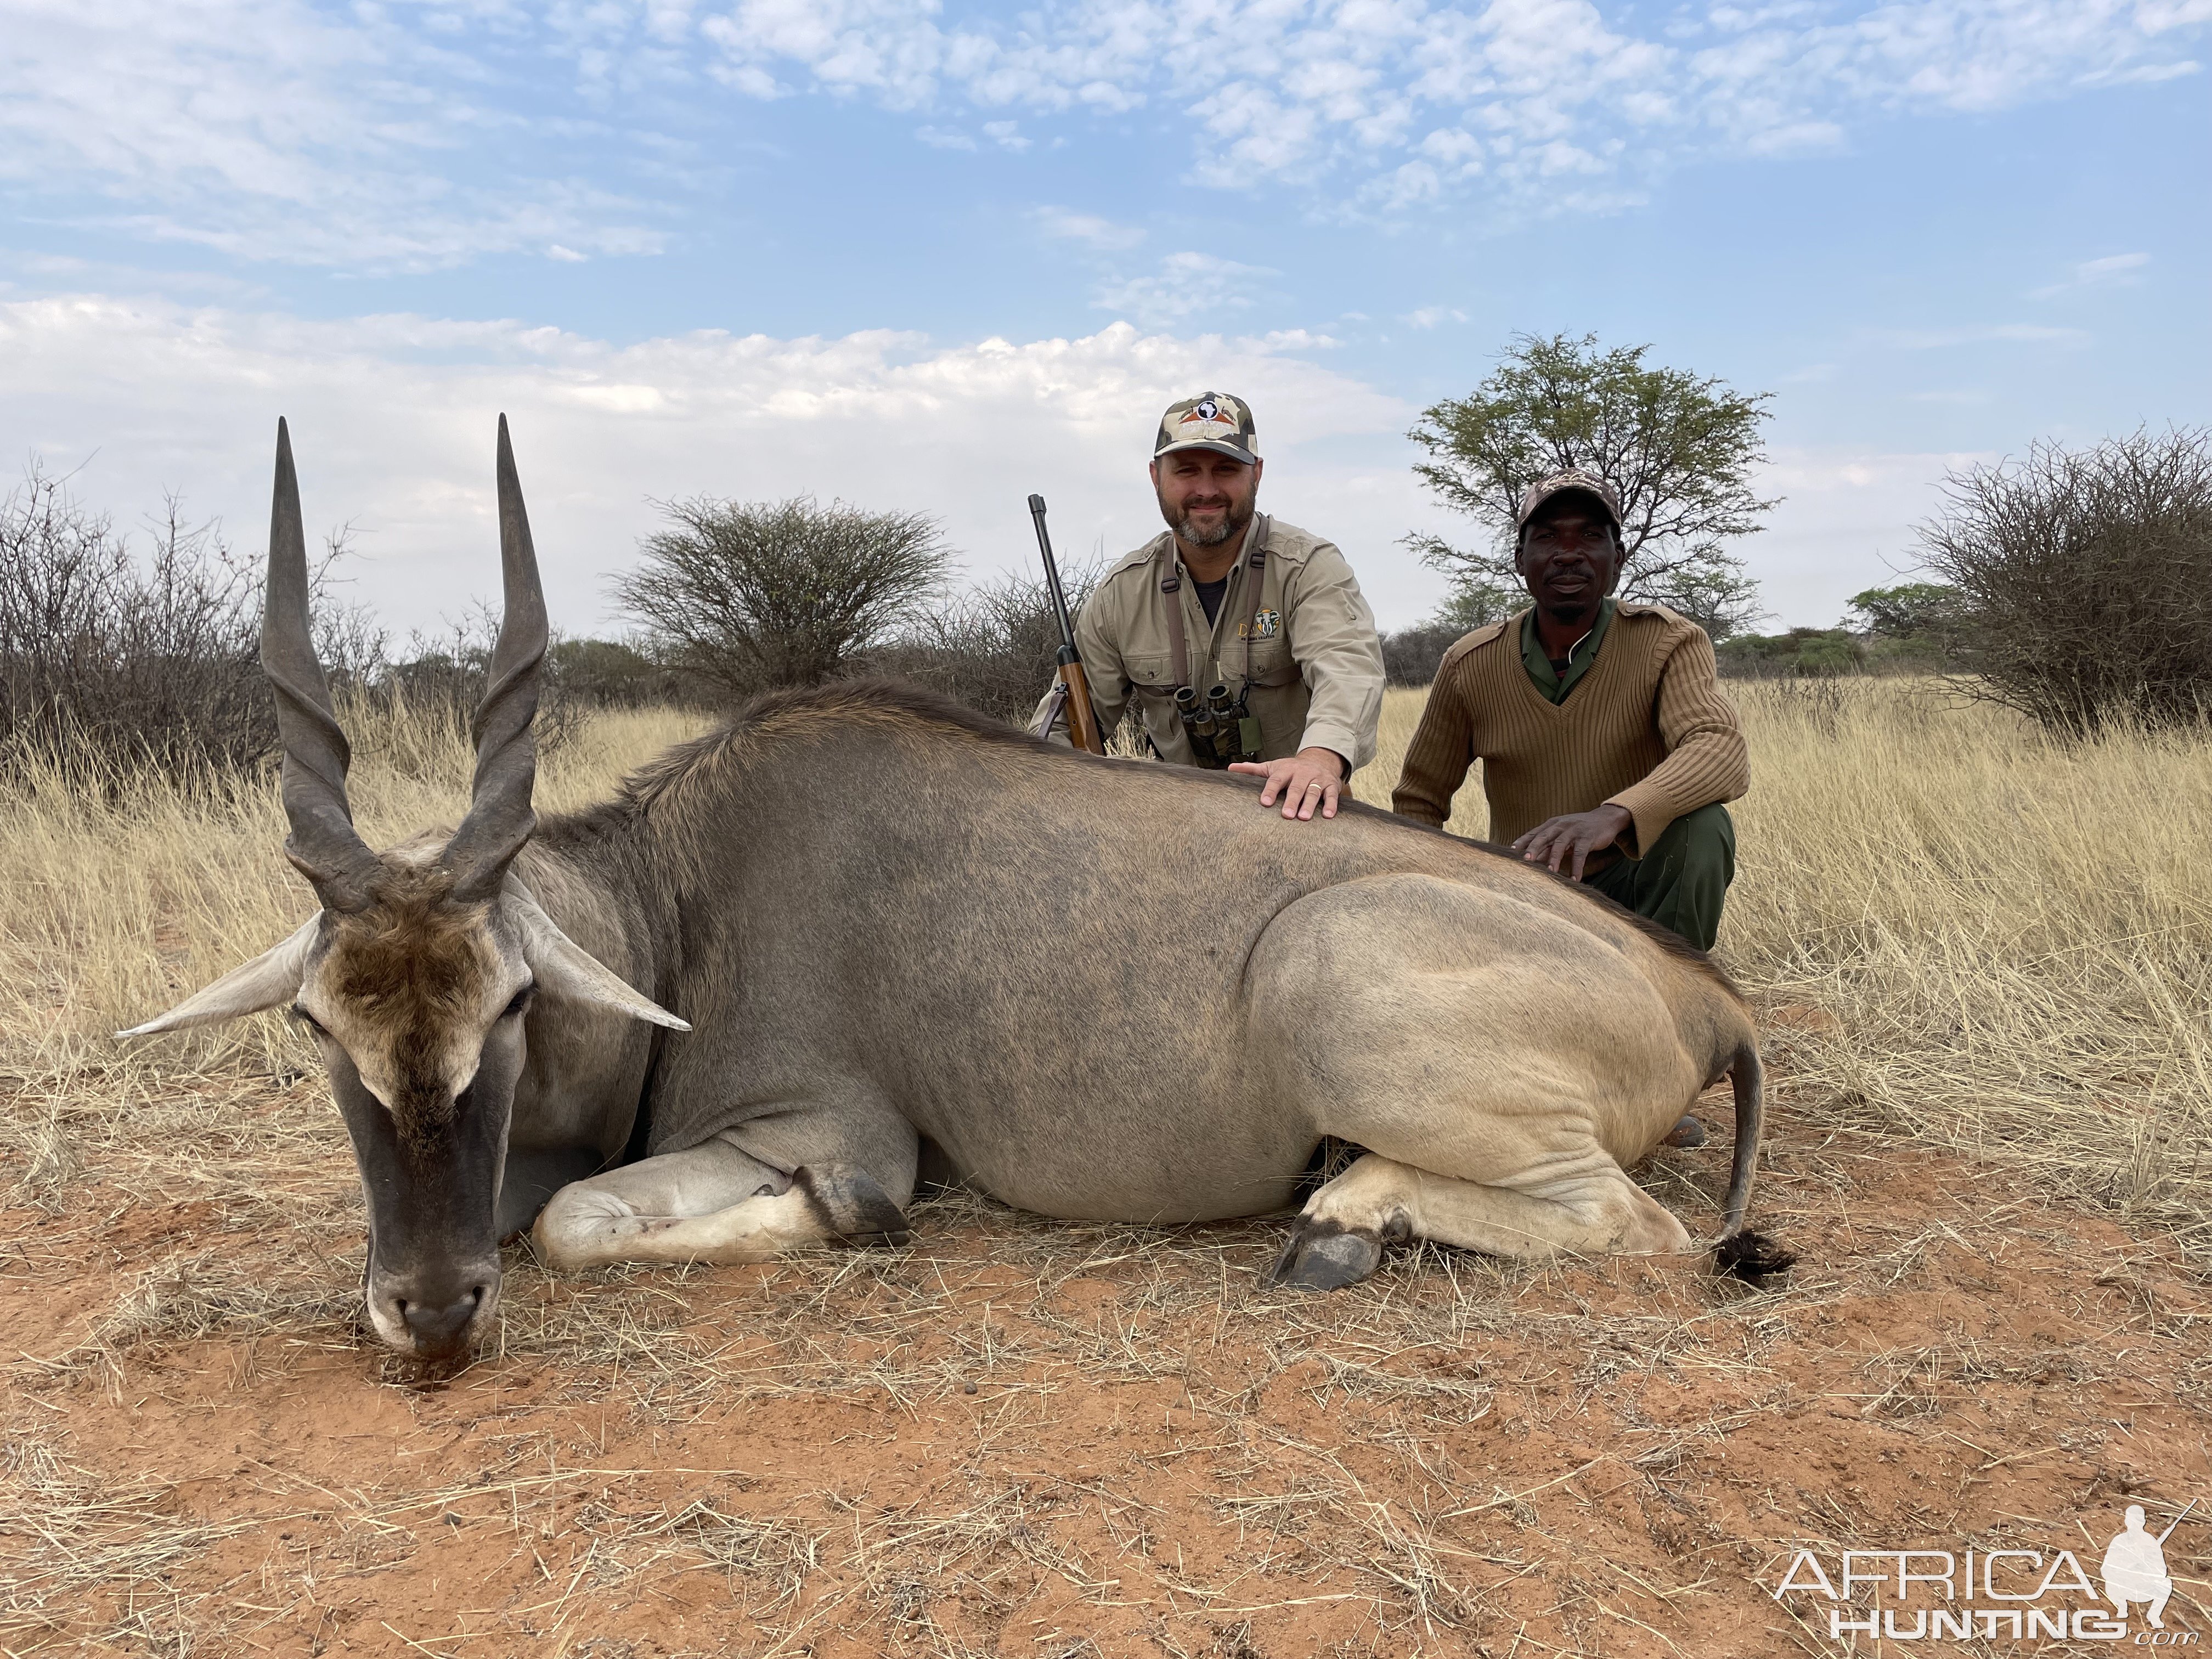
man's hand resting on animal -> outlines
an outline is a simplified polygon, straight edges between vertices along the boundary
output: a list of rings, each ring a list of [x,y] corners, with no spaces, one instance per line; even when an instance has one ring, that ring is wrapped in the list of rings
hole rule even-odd
[[[1561,872],[1564,863],[1574,880],[1583,880],[1587,862],[1591,854],[1614,844],[1631,830],[1634,820],[1627,809],[1609,802],[1589,811],[1552,817],[1515,840],[1510,846],[1528,861],[1544,863],[1554,872]]]
[[[1236,763],[1226,769],[1231,772],[1261,776],[1266,780],[1259,801],[1263,807],[1273,806],[1280,795],[1282,817],[1310,821],[1318,807],[1323,818],[1336,817],[1345,775],[1345,762],[1335,751],[1323,747],[1307,747],[1292,756],[1265,763]]]

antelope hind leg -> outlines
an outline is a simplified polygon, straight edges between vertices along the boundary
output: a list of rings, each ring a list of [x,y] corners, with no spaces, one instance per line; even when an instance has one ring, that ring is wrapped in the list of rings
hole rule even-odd
[[[1358,1282],[1376,1270],[1384,1245],[1415,1237],[1505,1257],[1540,1260],[1558,1254],[1671,1253],[1692,1248],[1681,1223],[1629,1180],[1610,1159],[1585,1175],[1547,1185],[1540,1195],[1438,1175],[1370,1153],[1313,1194],[1269,1274],[1272,1284],[1328,1291]]]
[[[905,1217],[874,1178],[857,1164],[823,1163],[801,1167],[787,1177],[720,1139],[695,1148],[652,1158],[565,1187],[548,1202],[532,1232],[538,1252],[550,1265],[562,1271],[624,1262],[733,1263],[762,1261],[792,1251],[837,1244],[905,1243],[909,1235]]]

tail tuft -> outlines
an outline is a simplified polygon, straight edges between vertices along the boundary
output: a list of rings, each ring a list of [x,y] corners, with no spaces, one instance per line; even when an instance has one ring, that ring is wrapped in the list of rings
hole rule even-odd
[[[1784,1273],[1796,1262],[1795,1255],[1767,1236],[1751,1231],[1740,1231],[1721,1239],[1715,1248],[1716,1267],[1722,1275],[1735,1277],[1756,1288],[1765,1288],[1769,1279]]]

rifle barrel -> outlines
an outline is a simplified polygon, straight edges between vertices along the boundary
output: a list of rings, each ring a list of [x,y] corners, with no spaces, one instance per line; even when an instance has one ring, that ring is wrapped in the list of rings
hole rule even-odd
[[[1074,632],[1046,526],[1047,504],[1041,495],[1030,494],[1029,501],[1060,641],[1058,655],[1059,678],[1066,690],[1066,714],[1070,737],[1075,746],[1100,756],[1104,753],[1103,734],[1100,731],[1076,643]]]
[[[1054,556],[1046,524],[1047,506],[1042,495],[1032,493],[1028,499],[1064,653],[1074,650],[1073,631],[1064,592]]]

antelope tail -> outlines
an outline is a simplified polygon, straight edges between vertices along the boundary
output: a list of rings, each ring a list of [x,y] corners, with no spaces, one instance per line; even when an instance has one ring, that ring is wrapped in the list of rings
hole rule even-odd
[[[1796,1257],[1775,1241],[1746,1227],[1746,1216],[1756,1176],[1763,1126],[1763,1068],[1755,1042],[1747,1039],[1736,1051],[1730,1070],[1735,1104],[1734,1152],[1729,1185],[1723,1201],[1722,1233],[1715,1249],[1716,1265],[1722,1273],[1757,1286],[1792,1266]]]

